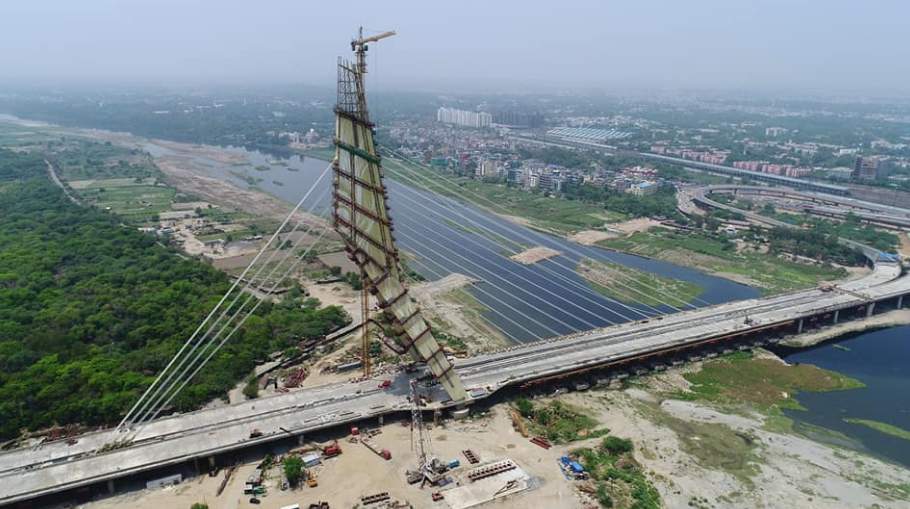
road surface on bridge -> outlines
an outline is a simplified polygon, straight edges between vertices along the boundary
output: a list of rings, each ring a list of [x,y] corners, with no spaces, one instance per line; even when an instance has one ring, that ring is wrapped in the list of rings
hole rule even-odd
[[[209,456],[385,414],[409,409],[407,373],[394,373],[392,386],[384,391],[377,388],[380,377],[356,383],[336,383],[253,400],[242,403],[158,419],[141,429],[132,446],[99,453],[99,448],[117,438],[113,429],[84,435],[73,446],[60,441],[0,454],[0,504],[18,501]],[[901,277],[901,266],[891,263],[878,263],[873,272],[859,279],[843,283],[830,291],[814,289],[778,296],[727,303],[642,321],[627,323],[519,346],[456,362],[456,369],[474,399],[482,399],[505,386],[625,360],[698,343],[705,340],[793,322],[809,316],[866,306],[872,302],[910,294],[910,277]],[[446,406],[444,390],[429,388],[437,405]],[[250,439],[252,429],[262,430],[263,436]]]

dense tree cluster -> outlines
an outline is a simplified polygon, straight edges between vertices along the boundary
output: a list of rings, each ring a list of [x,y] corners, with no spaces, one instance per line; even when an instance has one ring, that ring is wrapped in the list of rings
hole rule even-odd
[[[654,193],[640,196],[613,190],[608,188],[586,184],[579,185],[566,185],[563,190],[564,196],[569,199],[575,199],[602,204],[606,210],[623,213],[631,217],[655,217],[674,218],[679,216],[676,206],[676,191],[672,185],[663,185]]]
[[[770,251],[777,253],[787,253],[844,265],[862,265],[865,261],[863,254],[857,250],[839,243],[835,235],[827,234],[817,230],[809,230],[786,228],[773,228],[768,234]]]
[[[34,429],[56,424],[101,424],[115,422],[170,359],[228,287],[227,276],[196,260],[180,258],[177,253],[156,243],[154,238],[122,226],[117,216],[72,204],[47,178],[42,156],[0,150],[0,438],[15,436],[22,428]],[[252,318],[173,403],[178,410],[192,409],[222,394],[249,373],[256,361],[294,344],[301,338],[319,336],[348,322],[350,317],[339,307],[318,308],[318,301],[288,299],[278,304],[264,303]]]

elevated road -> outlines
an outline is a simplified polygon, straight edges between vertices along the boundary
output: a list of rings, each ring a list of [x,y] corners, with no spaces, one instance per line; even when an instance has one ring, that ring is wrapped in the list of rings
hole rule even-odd
[[[802,207],[806,211],[813,214],[843,219],[850,213],[865,221],[894,228],[910,228],[910,211],[903,209],[856,199],[852,198],[800,191],[784,187],[774,187],[739,185],[714,185],[696,189],[692,192],[694,199],[706,203],[711,203],[707,196],[713,193],[725,193],[740,196],[752,196],[778,198],[803,203]]]
[[[359,383],[337,383],[156,420],[141,430],[132,446],[103,452],[102,446],[116,438],[112,430],[83,435],[72,446],[60,441],[0,454],[0,504],[6,504],[85,486],[167,466],[206,458],[284,438],[408,409],[408,373],[394,373],[392,387],[380,391],[377,378]],[[901,267],[893,263],[877,263],[873,272],[863,278],[841,284],[834,290],[813,289],[780,296],[734,302],[684,312],[657,319],[629,323],[523,345],[457,362],[455,367],[473,399],[478,401],[505,387],[596,368],[625,365],[655,355],[685,355],[686,350],[713,342],[722,345],[725,341],[760,331],[794,331],[801,320],[852,310],[871,313],[876,303],[910,296],[910,277],[901,277]],[[436,407],[452,406],[441,389],[430,388]],[[249,437],[252,429],[262,430],[263,436]]]

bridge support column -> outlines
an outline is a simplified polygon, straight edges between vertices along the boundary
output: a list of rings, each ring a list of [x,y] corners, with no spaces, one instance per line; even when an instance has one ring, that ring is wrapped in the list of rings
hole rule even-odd
[[[110,478],[107,482],[107,485],[108,493],[112,495],[115,493],[115,487],[114,480]]]
[[[210,469],[214,469],[215,467],[215,456],[209,456],[208,459],[208,461]]]
[[[297,436],[298,447],[304,445],[305,441],[304,435],[302,434],[301,434]]]
[[[378,418],[378,424],[379,426],[383,426],[384,424],[384,415],[379,415]]]
[[[904,296],[902,295],[898,297],[897,305],[897,309],[902,309],[903,298]]]
[[[835,310],[834,314],[833,315],[833,324],[837,325],[839,318],[839,310]]]
[[[803,332],[804,324],[804,323],[803,319],[800,319],[798,323],[798,334]]]
[[[875,302],[870,302],[867,308],[866,318],[871,317],[874,311],[875,306]]]

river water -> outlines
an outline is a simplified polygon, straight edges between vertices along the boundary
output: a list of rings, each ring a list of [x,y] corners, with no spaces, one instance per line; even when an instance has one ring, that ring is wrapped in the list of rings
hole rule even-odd
[[[852,390],[816,393],[800,393],[796,398],[808,411],[786,411],[787,415],[793,419],[839,432],[856,441],[855,445],[910,468],[910,440],[889,435],[860,424],[849,423],[843,419],[864,419],[882,422],[910,431],[910,325],[846,336],[836,341],[801,350],[778,349],[777,353],[790,363],[807,363],[842,373],[862,381],[867,387]]]
[[[482,281],[471,288],[471,293],[491,310],[484,316],[515,341],[525,341],[638,319],[675,309],[668,305],[655,308],[637,303],[624,303],[609,300],[595,291],[575,272],[574,267],[583,256],[608,261],[699,285],[705,290],[699,297],[702,305],[756,297],[760,294],[756,289],[669,263],[576,244],[561,238],[540,233],[474,207],[387,178],[391,215],[395,223],[395,237],[403,251],[414,256],[409,266],[431,281],[452,272],[459,272]],[[296,204],[329,163],[318,159],[297,156],[279,161],[263,153],[228,147],[226,151],[247,156],[251,165],[229,165],[198,155],[192,161],[211,176],[226,180],[246,189],[255,186],[290,203]],[[503,256],[504,248],[492,239],[503,236],[513,251],[540,245],[561,251],[567,255],[524,266]],[[329,174],[304,204],[304,209],[320,210],[329,203],[330,178]],[[154,156],[172,155],[168,148],[149,143],[144,148]],[[666,299],[675,308],[684,308],[683,303]]]
[[[573,268],[581,257],[591,257],[697,284],[705,290],[699,299],[711,304],[760,296],[756,289],[673,264],[575,244],[561,238],[537,232],[471,206],[387,178],[390,211],[395,223],[395,237],[403,251],[413,256],[410,266],[431,281],[454,271],[482,280],[469,291],[490,309],[485,316],[513,340],[520,342],[653,315],[657,310],[640,304],[624,304],[608,300],[590,288]],[[782,350],[777,352],[788,361],[810,363],[855,377],[868,385],[863,389],[823,393],[802,393],[797,398],[809,411],[787,411],[795,420],[842,433],[848,437],[844,445],[860,448],[910,467],[910,442],[843,420],[849,417],[876,420],[910,430],[910,371],[906,367],[910,354],[910,326],[859,334],[842,340],[802,351]],[[254,186],[295,205],[327,166],[327,161],[299,156],[279,161],[268,155],[239,148],[223,149],[249,158],[251,165],[228,165],[199,155],[192,161],[210,175],[247,189]],[[527,266],[503,257],[503,248],[487,230],[526,247],[541,245],[561,251],[566,256]],[[319,212],[329,205],[330,175],[326,176],[302,208]],[[156,156],[170,155],[171,150],[151,143],[144,148]],[[674,311],[670,306],[660,306],[660,311]],[[267,172],[254,169],[268,167]]]

